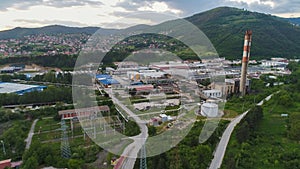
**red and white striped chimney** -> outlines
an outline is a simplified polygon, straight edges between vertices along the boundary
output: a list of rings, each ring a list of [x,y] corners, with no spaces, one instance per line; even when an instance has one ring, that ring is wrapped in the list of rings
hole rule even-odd
[[[250,51],[252,39],[252,32],[251,30],[247,30],[245,34],[244,46],[242,62],[241,74],[240,85],[240,92],[243,97],[246,93],[246,86],[248,63],[250,56]]]

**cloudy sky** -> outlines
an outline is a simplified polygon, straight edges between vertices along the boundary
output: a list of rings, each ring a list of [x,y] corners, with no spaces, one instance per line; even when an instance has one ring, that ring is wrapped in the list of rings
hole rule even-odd
[[[220,6],[229,6],[241,8],[245,8],[252,11],[257,11],[284,17],[300,17],[300,0],[146,0],[63,0],[1,0],[0,5],[0,13],[1,19],[0,26],[0,30],[5,30],[17,27],[37,27],[56,24],[70,26],[95,26],[121,28],[131,26],[137,24],[155,24],[171,18],[170,16],[183,17],[188,16]],[[153,12],[159,15],[151,14],[145,15],[145,17],[140,17],[140,14],[149,12]],[[139,16],[135,14],[139,12]]]

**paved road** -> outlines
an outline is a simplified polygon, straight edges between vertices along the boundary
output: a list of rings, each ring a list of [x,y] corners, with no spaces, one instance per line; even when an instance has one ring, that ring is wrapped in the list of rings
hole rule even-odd
[[[219,169],[221,166],[226,150],[231,135],[235,127],[245,116],[249,111],[248,109],[247,111],[242,114],[231,121],[230,123],[224,132],[220,141],[215,151],[213,160],[212,161],[210,165],[209,169]],[[257,104],[258,105],[260,106],[264,104],[264,101],[266,101],[270,100],[273,94],[271,95],[270,95]]]
[[[36,120],[33,121],[35,122],[33,122],[30,130],[28,136],[26,140],[25,138],[26,145],[26,149],[29,149],[32,141],[32,136],[33,138],[35,126],[38,120],[37,118]]]
[[[112,99],[112,101],[125,111],[126,111],[127,114],[132,117],[135,122],[137,123],[140,129],[141,133],[139,135],[129,138],[133,139],[133,143],[129,144],[124,150],[121,156],[125,157],[121,165],[120,166],[121,169],[133,169],[138,153],[142,146],[145,142],[148,137],[148,128],[145,121],[140,119],[140,117],[139,117],[129,109],[121,102],[115,97],[113,95],[110,90],[106,90],[106,91]]]

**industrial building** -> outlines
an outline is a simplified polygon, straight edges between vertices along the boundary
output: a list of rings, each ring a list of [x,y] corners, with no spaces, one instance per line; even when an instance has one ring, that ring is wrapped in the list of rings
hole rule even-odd
[[[238,78],[233,78],[231,79],[225,79],[225,82],[215,82],[211,84],[211,87],[212,89],[221,91],[222,96],[227,96],[232,94],[236,94],[240,92],[240,79]],[[250,92],[250,88],[251,80],[247,78],[246,81],[245,88],[245,92],[248,93]]]
[[[140,70],[138,71],[128,71],[127,74],[128,78],[133,81],[147,81],[149,79],[153,79],[164,78],[166,74],[166,73],[160,71],[152,70]]]
[[[221,98],[222,96],[222,92],[219,90],[203,90],[202,92],[206,97],[211,98]]]
[[[261,62],[261,66],[264,67],[281,67],[286,68],[287,64],[288,66],[289,61],[287,59],[283,58],[271,58],[271,60],[264,60]]]
[[[15,93],[19,95],[23,95],[25,93],[36,91],[42,91],[46,88],[47,88],[46,86],[32,85],[21,84],[15,83],[4,82],[0,82],[0,93]]]
[[[188,70],[189,69],[189,65],[184,63],[178,62],[173,62],[165,63],[162,62],[158,63],[154,63],[150,65],[150,68],[163,71],[171,69],[184,69]]]
[[[8,67],[5,67],[0,70],[0,73],[14,73],[23,69],[22,67],[12,66]]]
[[[109,88],[113,86],[117,86],[121,84],[116,80],[112,78],[112,76],[105,74],[99,74],[97,75],[96,76],[96,82],[100,84],[102,86],[106,88]]]
[[[96,107],[85,108],[77,109],[63,110],[58,112],[59,116],[64,120],[72,119],[79,116],[82,117],[87,117],[93,115],[100,116],[99,112],[100,113],[108,113],[110,112],[110,108],[107,106],[98,106]]]
[[[158,115],[160,116],[151,118],[150,122],[148,123],[151,125],[155,127],[159,126],[161,123],[173,121],[174,119],[173,117],[165,114],[160,114]]]
[[[138,92],[135,94],[140,94],[145,92],[149,92],[149,93],[154,90],[154,86],[150,84],[148,85],[138,85],[128,86],[129,91],[130,89],[134,89]]]
[[[224,82],[213,82],[215,83],[211,83],[213,84],[211,85],[213,89],[221,91],[222,96],[227,96],[232,94],[235,93],[235,89],[234,91],[235,86],[234,83]]]
[[[125,74],[129,71],[135,71],[144,70],[148,70],[149,68],[147,67],[139,66],[138,63],[129,61],[124,61],[126,62],[114,62],[114,63],[117,67],[117,69],[116,70],[112,68],[109,68],[105,71],[110,74],[117,75]]]

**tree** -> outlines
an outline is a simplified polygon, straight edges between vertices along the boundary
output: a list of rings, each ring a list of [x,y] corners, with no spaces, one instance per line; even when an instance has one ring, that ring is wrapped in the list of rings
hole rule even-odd
[[[148,128],[148,132],[149,136],[155,136],[156,134],[156,128],[153,126],[149,126]]]
[[[251,109],[247,115],[246,114],[245,120],[248,123],[250,131],[254,131],[258,125],[261,120],[263,116],[263,111],[261,107],[262,106],[255,106],[252,110]]]
[[[12,77],[9,75],[2,75],[1,77],[1,81],[4,82],[11,82]]]
[[[53,165],[54,164],[54,160],[52,155],[48,155],[45,159],[46,160],[44,160],[46,165],[49,166]]]
[[[290,62],[287,66],[288,69],[293,72],[298,70],[299,66],[299,63],[297,62],[291,61],[293,62]]]
[[[70,159],[68,163],[68,168],[71,169],[82,169],[83,167],[84,162],[81,160],[74,159]]]
[[[279,99],[279,104],[283,106],[289,107],[290,106],[293,104],[293,100],[288,92],[281,92],[278,101]]]
[[[52,83],[56,82],[56,80],[55,73],[50,71],[51,72],[46,73],[43,79],[43,81],[50,82],[54,82]]]
[[[289,132],[288,134],[290,138],[296,140],[300,140],[300,114],[298,113],[293,113],[292,115],[291,113],[290,120],[290,127]]]
[[[207,88],[211,83],[211,79],[207,78],[208,79],[205,79],[201,81],[200,82],[201,85],[205,86],[206,90]]]
[[[249,139],[250,135],[249,126],[247,121],[244,121],[242,124],[237,127],[236,133],[236,137],[239,143],[243,143],[245,141]]]
[[[125,131],[125,135],[128,136],[134,136],[139,134],[140,132],[139,126],[138,126],[136,122],[129,120],[131,121],[128,121],[126,125],[124,126],[126,126]]]
[[[30,157],[23,166],[22,169],[37,169],[38,167],[38,163],[37,159],[33,156],[34,157]]]

